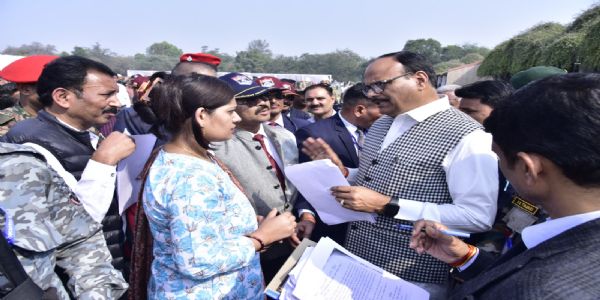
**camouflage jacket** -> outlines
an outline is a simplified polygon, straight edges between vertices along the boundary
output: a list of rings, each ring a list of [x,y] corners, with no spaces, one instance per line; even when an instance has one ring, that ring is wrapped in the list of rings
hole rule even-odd
[[[111,257],[102,233],[100,224],[94,221],[75,197],[62,178],[44,161],[43,157],[30,147],[13,144],[0,143],[0,209],[0,228],[5,232],[11,219],[15,229],[6,233],[13,236],[13,248],[25,270],[37,285],[43,289],[56,288],[60,299],[69,299],[66,289],[55,272],[55,265],[65,269],[69,277],[67,287],[76,299],[117,299],[125,292],[128,286],[120,273],[111,266]]]
[[[14,105],[14,106],[0,110],[0,136],[4,136],[15,123],[25,119],[33,117],[23,109],[23,107],[18,104]]]

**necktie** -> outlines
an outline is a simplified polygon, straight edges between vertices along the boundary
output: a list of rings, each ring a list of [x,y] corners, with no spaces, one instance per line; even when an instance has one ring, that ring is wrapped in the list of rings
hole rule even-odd
[[[357,128],[356,132],[358,136],[357,143],[359,150],[362,150],[362,148],[364,144],[365,135],[362,129]]]
[[[279,167],[274,159],[268,151],[265,143],[264,142],[264,136],[261,134],[258,134],[254,135],[253,140],[255,140],[259,142],[270,163],[272,168],[275,170],[276,174],[277,177],[283,190],[285,190],[285,179],[283,173]]]

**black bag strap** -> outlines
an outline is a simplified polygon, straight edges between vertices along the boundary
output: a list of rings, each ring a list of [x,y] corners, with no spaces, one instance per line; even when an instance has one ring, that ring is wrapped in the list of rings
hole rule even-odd
[[[9,244],[2,233],[0,233],[0,270],[5,276],[15,287],[11,292],[1,299],[11,300],[14,299],[16,300],[31,299],[41,299],[44,291],[34,283],[29,277]]]

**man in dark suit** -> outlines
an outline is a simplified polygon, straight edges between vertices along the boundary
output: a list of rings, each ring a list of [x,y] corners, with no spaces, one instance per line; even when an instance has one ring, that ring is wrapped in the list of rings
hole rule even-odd
[[[455,288],[449,299],[495,299],[499,296],[504,299],[596,299],[600,297],[599,259],[600,235],[600,139],[600,120],[596,114],[600,109],[600,74],[573,73],[544,78],[520,89],[495,109],[484,123],[487,131],[493,135],[494,150],[499,157],[500,167],[519,194],[545,210],[551,218],[545,222],[530,226],[522,231],[522,241],[494,262],[490,255],[456,238],[440,233],[444,226],[436,222],[420,220],[414,226],[410,246],[420,253],[427,253],[438,259],[455,267],[453,274],[459,279],[467,281]]]
[[[362,93],[362,84],[356,84],[348,89],[343,96],[343,102],[340,113],[302,128],[296,132],[296,140],[300,151],[303,143],[308,137],[324,139],[335,152],[345,167],[353,169],[358,168],[359,158],[359,153],[362,148],[366,130],[381,116],[378,106],[366,98]],[[297,211],[301,218],[298,228],[298,235],[300,239],[304,237],[317,241],[324,236],[328,236],[340,244],[344,244],[347,223],[329,226],[320,221],[313,208],[301,195],[296,204]],[[311,160],[309,156],[299,151],[299,162],[306,162]]]

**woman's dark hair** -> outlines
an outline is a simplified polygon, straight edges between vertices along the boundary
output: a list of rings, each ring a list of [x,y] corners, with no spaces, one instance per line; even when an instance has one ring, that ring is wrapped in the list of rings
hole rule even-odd
[[[189,75],[175,76],[168,77],[164,82],[156,87],[153,91],[151,106],[155,117],[154,127],[161,126],[174,135],[181,131],[186,121],[194,116],[197,109],[201,107],[206,109],[209,113],[218,108],[229,103],[234,98],[234,92],[226,83],[214,77],[194,73]],[[196,140],[201,147],[209,148],[209,142],[204,139],[198,125],[192,121],[192,126]]]

